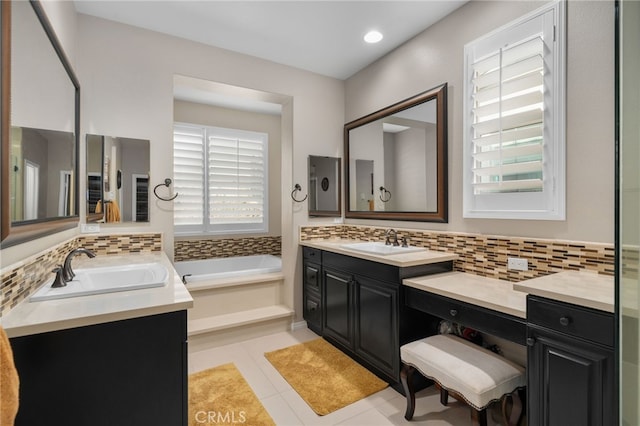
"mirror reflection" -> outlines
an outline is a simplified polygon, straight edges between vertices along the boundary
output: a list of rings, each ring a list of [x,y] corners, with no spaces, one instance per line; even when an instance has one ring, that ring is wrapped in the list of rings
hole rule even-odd
[[[435,89],[428,91],[345,125],[345,151],[347,159],[347,217],[446,222],[446,214],[446,88],[446,84]]]
[[[74,134],[67,132],[21,127],[11,127],[10,166],[10,211],[11,223],[49,218],[71,216],[75,210],[74,186],[75,182],[74,147],[75,143]]]
[[[341,162],[339,158],[316,156],[309,156],[309,162],[308,166],[309,174],[309,216],[341,216]]]
[[[87,135],[87,208],[88,215],[93,214],[103,218],[99,221],[104,223],[149,222],[149,171],[150,165],[149,140],[98,135]]]

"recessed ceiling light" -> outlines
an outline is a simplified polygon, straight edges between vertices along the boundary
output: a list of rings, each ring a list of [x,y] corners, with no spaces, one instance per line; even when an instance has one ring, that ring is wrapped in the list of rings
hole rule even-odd
[[[370,43],[377,43],[383,39],[383,36],[379,31],[373,30],[365,34],[364,39],[365,42]]]

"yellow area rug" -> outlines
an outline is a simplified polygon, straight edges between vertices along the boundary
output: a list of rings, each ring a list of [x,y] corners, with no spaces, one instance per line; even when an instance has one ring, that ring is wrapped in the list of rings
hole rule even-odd
[[[370,372],[339,350],[323,339],[316,339],[311,341],[264,354],[265,356],[284,378],[318,415],[326,415],[368,396],[385,388],[389,385]]]
[[[233,425],[244,424],[254,426],[275,426],[275,424],[246,381],[233,363],[230,363],[189,375],[189,416],[188,420],[190,426],[215,424],[220,425]]]

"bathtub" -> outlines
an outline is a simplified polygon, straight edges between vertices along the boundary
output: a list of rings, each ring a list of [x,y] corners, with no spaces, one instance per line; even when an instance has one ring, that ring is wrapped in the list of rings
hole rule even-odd
[[[277,272],[281,272],[281,258],[273,255],[254,255],[247,256],[220,258],[201,260],[175,262],[174,267],[182,279],[185,284],[192,282],[223,279],[247,275],[256,275]]]

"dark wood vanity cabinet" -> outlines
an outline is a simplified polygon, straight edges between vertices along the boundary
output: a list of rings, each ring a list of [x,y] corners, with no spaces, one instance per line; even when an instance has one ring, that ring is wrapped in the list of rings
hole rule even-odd
[[[615,324],[613,314],[530,295],[527,299],[528,322],[527,329],[528,361],[528,424],[532,426],[608,426],[618,424],[614,348]]]
[[[321,250],[321,294],[322,320],[321,335],[373,372],[393,384],[399,383],[400,361],[399,349],[402,344],[428,335],[435,334],[439,320],[429,315],[404,306],[402,279],[417,276],[449,271],[452,269],[452,262],[448,262],[410,267],[398,267]],[[314,262],[305,261],[305,271],[309,264]]]
[[[11,341],[16,367],[20,378],[20,405],[15,426],[27,426],[42,424],[71,426],[184,425],[188,424],[188,392],[186,310],[14,338]]]
[[[322,316],[321,293],[321,260],[322,252],[316,249],[305,247],[303,249],[303,317],[307,322],[309,328],[318,334],[322,334]]]

